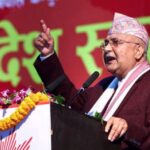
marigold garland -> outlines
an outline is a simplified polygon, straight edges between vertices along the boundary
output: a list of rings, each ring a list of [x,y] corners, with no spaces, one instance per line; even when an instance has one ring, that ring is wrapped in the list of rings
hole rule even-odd
[[[0,120],[0,131],[4,131],[16,126],[17,125],[25,118],[36,105],[39,102],[43,101],[45,102],[50,100],[50,96],[47,95],[43,93],[39,92],[35,93],[30,93],[29,96],[25,97],[24,99],[15,111],[16,112],[14,112],[9,116],[5,118]]]

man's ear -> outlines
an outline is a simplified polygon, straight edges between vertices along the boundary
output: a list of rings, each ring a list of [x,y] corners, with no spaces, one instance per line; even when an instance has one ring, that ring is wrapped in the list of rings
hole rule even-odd
[[[135,49],[135,59],[138,60],[142,58],[145,52],[144,47],[140,45]]]

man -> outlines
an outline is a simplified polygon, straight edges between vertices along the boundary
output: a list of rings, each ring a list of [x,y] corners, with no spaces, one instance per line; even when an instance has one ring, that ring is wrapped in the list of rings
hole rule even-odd
[[[150,148],[150,84],[147,83],[150,81],[150,67],[147,61],[146,55],[148,46],[148,36],[147,32],[143,26],[135,19],[124,15],[123,14],[115,13],[113,24],[111,29],[109,30],[107,38],[104,40],[104,44],[101,47],[103,51],[103,56],[106,69],[114,76],[108,77],[101,81],[95,86],[91,88],[86,89],[80,96],[75,97],[77,90],[65,74],[59,61],[54,51],[54,43],[53,39],[49,33],[50,29],[48,28],[43,20],[41,20],[42,32],[36,39],[34,43],[36,48],[41,52],[41,56],[36,60],[35,65],[36,69],[45,85],[46,86],[50,84],[60,76],[65,75],[65,78],[60,84],[54,91],[54,94],[60,94],[66,98],[66,103],[71,105],[72,108],[78,111],[85,112],[93,116],[95,112],[99,112],[103,115],[103,119],[107,122],[105,128],[105,132],[108,132],[108,140],[112,141],[116,140],[121,137],[123,138],[121,145],[122,149],[136,149],[149,150]]]

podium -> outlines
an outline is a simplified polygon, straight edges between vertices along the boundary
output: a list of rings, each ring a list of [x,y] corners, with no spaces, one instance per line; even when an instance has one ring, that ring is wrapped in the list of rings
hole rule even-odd
[[[19,149],[22,147],[21,149],[38,150],[96,150],[120,150],[120,142],[112,143],[107,140],[107,136],[103,129],[104,128],[101,123],[93,118],[70,109],[53,103],[41,103],[36,106],[26,117],[16,126],[5,131],[1,131],[0,134],[1,139],[0,142],[0,150],[6,150]],[[14,112],[18,107],[11,107],[6,110],[1,108],[0,115],[0,120],[8,116]]]
[[[120,144],[121,143],[117,142],[114,143],[107,140],[107,136],[100,122],[91,117],[77,112],[68,108],[52,103],[51,104],[51,116],[52,140],[52,150],[120,150]]]

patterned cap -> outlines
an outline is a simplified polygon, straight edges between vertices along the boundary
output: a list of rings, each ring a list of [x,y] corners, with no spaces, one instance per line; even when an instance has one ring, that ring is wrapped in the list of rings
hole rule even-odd
[[[148,45],[149,37],[147,32],[144,26],[138,22],[135,18],[130,17],[119,13],[115,13],[114,18],[112,25],[112,26],[109,31],[108,34],[109,35],[116,33],[124,33],[126,34],[133,35],[143,40],[147,47]]]

